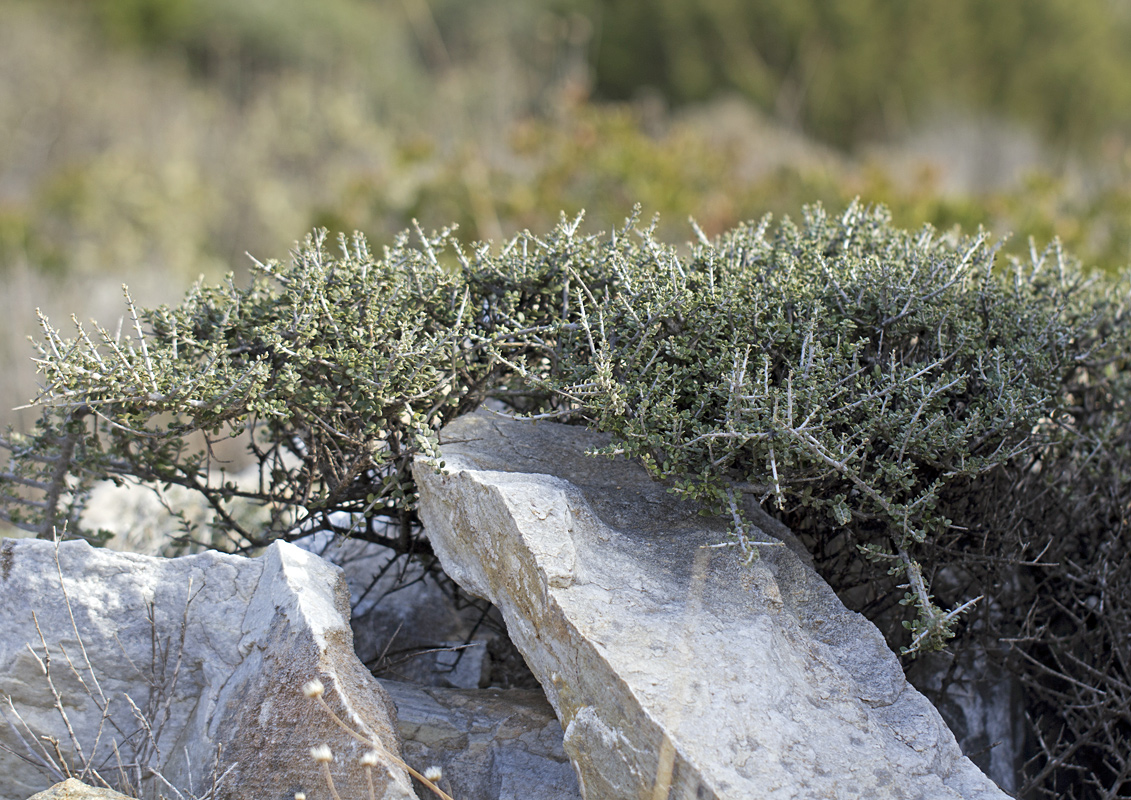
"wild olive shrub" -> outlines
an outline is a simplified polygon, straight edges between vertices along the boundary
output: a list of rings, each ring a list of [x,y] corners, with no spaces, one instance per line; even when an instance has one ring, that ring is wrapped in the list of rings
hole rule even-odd
[[[526,232],[500,247],[459,245],[452,232],[403,234],[378,257],[358,235],[331,254],[322,235],[309,236],[288,263],[257,263],[251,285],[194,286],[178,306],[139,311],[127,297],[128,315],[117,332],[78,325],[68,339],[43,319],[41,420],[33,432],[0,440],[11,454],[0,480],[0,516],[40,535],[101,536],[81,527],[82,509],[93,481],[106,478],[196,489],[216,512],[212,531],[183,519],[182,542],[241,552],[328,529],[427,557],[428,543],[420,538],[410,466],[414,454],[435,455],[441,425],[489,399],[516,412],[588,424],[613,434],[609,451],[638,459],[673,491],[734,520],[734,549],[745,559],[757,558],[759,540],[741,514],[741,494],[752,494],[803,536],[823,573],[848,602],[889,628],[890,641],[914,655],[937,648],[958,631],[1025,685],[1030,739],[1037,744],[1023,770],[1025,792],[1064,796],[1127,796],[1131,762],[1131,578],[1126,511],[1131,503],[1131,419],[1125,284],[1090,281],[1056,245],[1023,261],[1001,258],[986,237],[894,229],[885,210],[853,205],[837,218],[811,207],[800,223],[762,221],[680,250],[660,243],[633,218],[609,236],[581,235],[577,218],[540,237]],[[213,452],[225,437],[243,437],[252,468],[236,477]]]
[[[911,633],[888,638],[912,655],[938,648],[955,633],[961,613],[978,599],[963,647],[975,652],[964,676],[943,668],[943,686],[983,678],[976,665],[1015,677],[1024,690],[1029,749],[1018,772],[1018,797],[1131,797],[1131,555],[1127,509],[1131,507],[1131,349],[1127,279],[1090,278],[1055,244],[1022,260],[1000,259],[986,238],[895,230],[885,211],[852,206],[838,219],[811,208],[801,224],[743,226],[713,242],[702,237],[688,259],[651,243],[638,259],[616,262],[612,293],[577,299],[578,328],[562,333],[553,384],[590,423],[615,434],[608,451],[636,457],[674,490],[734,516],[737,547],[753,558],[758,549],[738,511],[737,492],[753,492],[808,542],[823,573],[845,598],[883,625],[901,622]],[[934,584],[950,597],[945,611],[930,594]],[[916,613],[892,613],[895,601]]]
[[[414,454],[435,452],[436,432],[448,419],[477,407],[492,392],[522,409],[530,402],[523,387],[509,388],[508,356],[525,361],[524,350],[542,346],[538,336],[560,321],[557,303],[568,302],[571,275],[598,287],[602,276],[568,264],[574,228],[564,227],[544,242],[527,235],[493,256],[485,245],[465,254],[448,231],[421,237],[417,247],[403,234],[381,259],[373,257],[361,236],[342,242],[340,255],[330,256],[321,233],[308,238],[289,264],[256,262],[253,284],[239,289],[230,277],[221,287],[194,286],[179,306],[138,311],[126,293],[130,319],[114,333],[99,326],[93,337],[75,320],[76,336],[67,340],[43,318],[45,342],[38,346],[45,387],[35,402],[46,410],[32,436],[9,435],[10,469],[3,477],[8,522],[49,537],[56,528],[72,536],[99,538],[99,532],[81,530],[81,512],[93,480],[129,478],[199,490],[216,513],[219,528],[206,544],[238,552],[322,530],[345,532],[406,551],[413,548],[415,492],[409,469]],[[256,475],[236,482],[212,452],[217,439],[245,435]],[[242,524],[239,510],[249,502],[267,507],[270,517],[255,528]],[[43,492],[44,501],[16,495],[17,487]],[[602,248],[590,239],[580,244],[594,252]]]
[[[672,490],[733,517],[737,544],[748,559],[756,556],[735,492],[756,492],[787,514],[803,508],[810,523],[851,530],[859,550],[909,581],[904,601],[917,607],[909,650],[938,648],[967,604],[945,612],[932,601],[916,552],[954,527],[942,498],[948,489],[998,469],[1045,445],[1064,403],[1062,385],[1094,345],[1076,271],[1015,263],[1006,275],[987,241],[894,229],[885,211],[853,205],[838,219],[812,207],[800,228],[787,220],[771,235],[768,218],[709,243],[703,235],[689,258],[628,226],[607,240],[577,235],[578,219],[543,239],[525,233],[496,254],[483,244],[466,253],[447,230],[411,245],[407,233],[377,259],[359,235],[331,256],[321,235],[310,236],[288,264],[258,264],[250,287],[196,285],[178,307],[138,311],[128,296],[128,336],[98,328],[93,340],[76,320],[76,338],[65,339],[44,319],[45,343],[39,346],[46,387],[36,402],[47,411],[32,437],[9,437],[14,458],[6,482],[44,491],[44,501],[9,505],[7,519],[44,535],[63,527],[81,537],[80,513],[91,481],[109,476],[180,485],[200,491],[217,514],[226,549],[246,549],[328,528],[408,550],[413,547],[414,489],[408,468],[415,453],[434,454],[438,427],[493,395],[517,409],[583,420],[615,435],[609,451],[637,458]],[[258,473],[236,482],[211,455],[215,438],[245,434]],[[270,521],[253,529],[234,510],[247,502],[267,505]]]
[[[838,220],[810,208],[802,228],[787,221],[771,234],[768,221],[739,228],[713,243],[703,239],[686,261],[657,246],[638,259],[616,264],[619,291],[578,310],[584,332],[573,336],[553,385],[564,394],[580,399],[595,425],[616,435],[610,451],[639,458],[655,477],[672,481],[673,490],[734,514],[738,545],[750,558],[758,553],[739,515],[735,491],[753,491],[791,514],[801,508],[811,524],[852,531],[857,545],[868,557],[908,576],[906,602],[917,606],[909,650],[934,649],[950,636],[962,606],[946,613],[932,602],[915,554],[924,543],[946,533],[954,525],[940,499],[946,488],[1001,468],[1043,445],[1060,404],[1061,384],[1087,352],[1086,320],[1068,312],[1077,299],[1071,275],[1043,270],[1042,261],[995,270],[995,250],[984,238],[941,237],[928,228],[916,234],[892,228],[885,213],[853,206]]]

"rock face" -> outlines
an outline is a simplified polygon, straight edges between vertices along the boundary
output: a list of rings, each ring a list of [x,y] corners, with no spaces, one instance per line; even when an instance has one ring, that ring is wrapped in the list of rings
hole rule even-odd
[[[108,789],[92,787],[74,778],[70,778],[30,797],[28,800],[131,800],[128,796]]]
[[[458,800],[581,800],[575,773],[562,746],[563,732],[542,692],[521,690],[465,690],[425,687],[389,681],[383,683],[397,705],[399,729],[403,737],[405,758],[412,764],[441,766],[446,783],[445,790]]]
[[[587,800],[639,798],[1006,798],[965,756],[934,708],[905,681],[899,664],[872,623],[847,610],[797,551],[767,533],[786,534],[751,505],[747,511],[766,533],[761,559],[744,568],[731,548],[709,548],[726,540],[725,521],[698,516],[695,509],[674,499],[632,462],[587,457],[585,451],[608,440],[575,426],[513,421],[482,411],[455,421],[441,432],[446,475],[423,462],[414,467],[427,533],[448,574],[468,590],[499,605],[512,637],[543,686],[565,729],[565,743]]]
[[[306,681],[321,679],[329,705],[362,734],[399,753],[392,707],[387,695],[354,656],[349,625],[349,598],[339,570],[311,554],[280,542],[255,559],[208,553],[171,560],[94,549],[79,540],[56,545],[37,540],[4,540],[0,546],[0,606],[5,624],[0,631],[0,695],[12,698],[2,709],[10,725],[0,726],[0,798],[20,800],[54,782],[49,773],[23,761],[6,749],[45,760],[54,750],[35,747],[37,736],[55,735],[69,764],[92,763],[112,785],[120,779],[110,740],[116,741],[129,780],[134,781],[131,761],[154,769],[184,793],[206,794],[215,776],[227,772],[216,798],[290,798],[300,790],[313,797],[327,791],[319,767],[310,759],[309,748],[326,744],[333,750],[332,776],[344,796],[368,796],[365,771],[357,761],[366,748],[348,737],[319,705],[301,694]],[[407,775],[398,767],[379,767],[372,772],[381,798],[415,798]],[[64,710],[75,737],[68,736],[56,704]]]

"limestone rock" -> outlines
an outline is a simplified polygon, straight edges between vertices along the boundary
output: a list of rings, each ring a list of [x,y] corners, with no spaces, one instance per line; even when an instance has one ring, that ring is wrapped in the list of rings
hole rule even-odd
[[[208,792],[214,776],[226,772],[218,798],[292,797],[296,791],[325,792],[325,785],[308,749],[327,744],[334,750],[333,776],[339,791],[348,796],[367,796],[364,770],[357,763],[365,748],[337,728],[329,716],[300,690],[308,680],[321,679],[329,705],[366,737],[375,737],[394,753],[399,751],[391,701],[354,655],[348,622],[349,600],[339,569],[285,542],[273,544],[261,558],[249,559],[212,552],[170,560],[92,548],[80,540],[55,544],[35,540],[4,540],[0,546],[0,603],[6,623],[0,631],[0,697],[11,696],[2,711],[12,725],[0,725],[0,744],[26,756],[39,735],[54,735],[69,763],[92,763],[112,785],[118,777],[110,742],[116,741],[126,765],[135,760],[155,769],[185,794]],[[0,747],[1,798],[22,799],[51,782],[48,775]],[[407,774],[395,767],[373,771],[383,798],[414,798]],[[62,725],[51,684],[83,750],[80,754]],[[50,684],[41,665],[50,668]]]
[[[446,475],[421,461],[414,467],[427,534],[447,573],[468,590],[499,605],[511,635],[542,684],[565,729],[565,748],[575,765],[586,800],[638,798],[1005,798],[1004,794],[965,758],[933,706],[906,682],[898,662],[872,623],[845,609],[832,591],[789,546],[763,546],[761,560],[744,568],[733,549],[705,547],[726,541],[726,521],[699,516],[695,508],[676,500],[631,462],[588,457],[584,452],[608,439],[579,427],[513,421],[481,411],[452,422],[440,433]]]
[[[396,704],[406,759],[415,766],[432,765],[442,767],[445,790],[459,800],[579,800],[580,792],[575,773],[562,746],[563,732],[542,692],[517,690],[465,690],[425,687],[387,681],[383,682]]]
[[[92,787],[74,778],[70,778],[32,796],[27,800],[131,800],[128,796],[109,789]]]

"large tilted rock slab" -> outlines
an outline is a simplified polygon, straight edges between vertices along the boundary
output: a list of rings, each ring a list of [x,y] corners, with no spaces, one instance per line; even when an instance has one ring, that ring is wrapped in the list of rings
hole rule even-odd
[[[466,589],[494,601],[565,728],[565,746],[579,774],[583,796],[589,800],[672,798],[1005,798],[1004,794],[963,756],[936,710],[905,681],[899,664],[872,623],[846,609],[806,562],[788,546],[764,547],[761,560],[744,568],[731,548],[704,548],[726,540],[724,521],[700,517],[627,461],[587,457],[585,449],[606,443],[604,437],[577,427],[514,421],[482,411],[448,424],[441,436],[446,475],[419,461],[415,468],[426,531],[447,572]]]
[[[339,569],[292,545],[276,543],[257,559],[208,553],[171,560],[95,549],[84,543],[5,539],[0,545],[0,698],[11,697],[0,709],[9,724],[0,725],[0,799],[20,800],[56,781],[9,751],[28,755],[40,735],[55,736],[68,763],[93,763],[112,784],[119,778],[110,742],[115,741],[126,765],[140,757],[185,795],[205,795],[211,787],[215,764],[221,774],[231,766],[217,798],[257,799],[328,796],[325,781],[308,750],[325,744],[333,750],[332,776],[344,797],[368,797],[365,770],[357,762],[367,747],[349,738],[315,702],[302,695],[303,684],[316,678],[323,683],[328,704],[359,731],[399,753],[390,699],[354,655],[349,624],[349,597]],[[416,797],[402,769],[379,767],[372,772],[381,798]],[[78,754],[57,710],[52,684],[83,753]],[[146,796],[174,793],[150,779]],[[154,732],[150,742],[126,695]],[[100,707],[107,703],[111,713],[104,724]],[[50,667],[50,684],[40,664]]]

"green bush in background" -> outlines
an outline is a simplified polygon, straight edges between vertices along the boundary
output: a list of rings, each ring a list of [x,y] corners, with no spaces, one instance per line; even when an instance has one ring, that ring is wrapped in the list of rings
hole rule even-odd
[[[222,3],[205,0],[27,4],[6,0],[15,62],[4,68],[14,88],[3,104],[13,112],[53,98],[49,116],[20,114],[3,120],[13,136],[0,145],[0,167],[28,178],[0,204],[0,271],[16,265],[86,273],[111,265],[219,275],[250,251],[273,249],[296,229],[315,225],[387,239],[418,219],[428,228],[458,222],[464,242],[552,226],[558,209],[586,210],[593,229],[613,227],[625,207],[637,202],[661,216],[665,238],[678,239],[690,214],[712,235],[767,212],[796,214],[809,201],[841,206],[856,197],[889,205],[899,225],[984,225],[998,234],[1023,233],[1005,247],[1023,255],[1030,234],[1045,242],[1058,235],[1084,261],[1115,270],[1131,257],[1126,219],[1131,187],[1115,114],[1121,107],[1121,20],[1114,5],[1041,3],[1025,10],[973,2],[913,9],[861,4],[660,4],[483,3],[470,15],[463,3],[419,0],[398,5],[336,0],[313,11],[304,3]],[[1077,135],[1040,119],[1062,118],[1105,139],[1103,162],[1077,180],[1060,174],[1068,149],[1025,182],[979,191],[942,192],[939,180],[904,174],[872,156],[863,161],[819,150],[804,135],[842,143],[862,141],[854,125],[885,136],[898,131],[864,108],[895,92],[927,114],[940,107],[1009,111],[1011,103],[1046,107],[1017,115],[1067,143]],[[860,122],[800,123],[795,146],[784,143],[780,128],[744,122],[722,139],[710,108],[656,116],[639,105],[593,105],[584,99],[592,85],[598,97],[632,96],[637,85],[657,85],[677,102],[739,88],[718,75],[687,91],[652,62],[673,47],[694,53],[672,61],[750,71],[716,42],[723,35],[740,38],[788,84],[793,56],[812,80],[837,84],[803,93],[812,112]],[[779,101],[745,93],[768,119],[789,120]],[[807,38],[831,44],[808,50],[776,56],[774,48]],[[51,139],[49,161],[20,143]],[[1052,103],[1084,103],[1108,113],[1056,109]],[[32,86],[63,71],[62,83]],[[621,47],[623,68],[607,52]],[[908,110],[904,129],[921,116]]]
[[[517,16],[525,36],[495,31],[527,60],[537,60],[533,28],[582,14],[592,38],[591,64],[598,97],[624,100],[646,86],[660,90],[673,104],[702,101],[725,89],[738,90],[759,106],[821,139],[844,146],[895,133],[939,106],[974,108],[1017,117],[1055,140],[1089,144],[1116,125],[1126,125],[1129,18],[1119,5],[1105,0],[1042,0],[1024,5],[975,0],[944,4],[890,4],[876,0],[733,3],[660,2],[585,0],[477,4],[474,12],[452,0],[413,0],[397,8],[354,0],[333,0],[315,7],[299,2],[188,0],[100,0],[94,4],[98,23],[113,41],[184,58],[197,75],[251,78],[279,69],[372,67],[374,40],[391,26],[416,43],[399,54],[432,69],[460,62],[483,45],[504,16]]]
[[[75,73],[52,113],[60,115],[57,162],[45,162],[30,184],[0,207],[0,270],[25,260],[33,268],[89,271],[105,265],[174,268],[186,276],[220,274],[249,250],[268,250],[303,226],[322,225],[349,235],[354,229],[385,239],[418,219],[428,228],[458,222],[464,242],[552,226],[557,211],[586,209],[593,229],[614,226],[623,208],[636,202],[661,215],[665,238],[678,238],[689,215],[713,235],[766,212],[797,214],[806,202],[843,206],[854,197],[888,204],[900,225],[985,226],[999,234],[1024,233],[1005,247],[1023,255],[1030,234],[1045,242],[1057,235],[1085,261],[1115,270],[1131,257],[1126,219],[1131,187],[1120,148],[1098,177],[1080,182],[1060,177],[1055,162],[1025,182],[980,193],[942,193],[938,180],[897,174],[882,162],[825,154],[801,138],[792,150],[756,125],[721,141],[709,108],[654,120],[638,106],[595,105],[561,97],[572,86],[584,95],[586,80],[605,81],[604,49],[620,41],[616,19],[633,4],[590,10],[590,40],[575,35],[577,7],[489,2],[469,17],[458,3],[415,2],[397,6],[338,0],[315,14],[301,4],[130,1],[77,6],[52,23],[84,42],[42,42],[48,59],[37,65],[30,49],[19,57],[40,72],[69,68]],[[1020,33],[1038,64],[994,56],[1015,80],[1045,81],[1041,91],[1006,92],[1011,98],[1051,102],[1058,85],[1075,97],[1122,90],[1127,83],[1076,70],[1072,58],[1045,60],[1048,51]],[[967,64],[966,50],[945,37],[982,29],[983,10],[961,7],[880,13],[876,32],[901,24],[938,31],[939,49]],[[1081,54],[1113,60],[1107,36],[1087,38],[1099,11],[1086,3],[1065,39]],[[743,32],[751,23],[724,24],[722,7],[658,3],[653,25],[666,14],[707,15],[720,30]],[[775,11],[797,30],[809,30],[833,11],[789,4]],[[91,26],[123,53],[92,70]],[[942,91],[957,91],[949,69],[921,67],[909,72]],[[851,81],[850,50],[835,66],[815,71],[822,79]],[[28,163],[15,138],[0,146],[0,163]],[[708,48],[712,40],[688,36],[670,46]],[[17,3],[12,28],[38,14]],[[908,71],[889,64],[876,72],[885,82]],[[765,164],[752,170],[741,167],[752,153],[764,153]],[[151,72],[152,86],[131,88],[137,72]],[[112,115],[85,101],[94,96],[116,105]],[[775,7],[762,4],[734,15],[770,15]],[[45,92],[10,97],[13,110]],[[871,48],[886,53],[892,41],[877,34]],[[175,65],[183,63],[196,82],[182,83]],[[1118,121],[1087,123],[1099,135]],[[934,89],[921,88],[910,94],[926,103]],[[813,100],[816,108],[832,114],[836,103]],[[1059,63],[1066,72],[1056,79],[1043,73]],[[1124,107],[1109,96],[1099,106],[1113,110]],[[28,128],[27,138],[50,135],[47,129]],[[844,46],[865,48],[860,34]],[[819,24],[840,25],[836,15]],[[711,93],[729,84],[713,81]]]
[[[685,0],[591,0],[588,5],[601,27],[594,60],[598,93],[613,98],[629,98],[642,87],[655,87],[676,103],[704,100],[725,87],[739,91],[759,105],[821,139],[844,146],[900,132],[940,106],[973,108],[1017,117],[1057,140],[1089,144],[1116,125],[1127,125],[1128,87],[1125,77],[1131,64],[1131,22],[1121,5],[1103,0],[1044,0],[1026,4],[971,0],[949,3],[890,3],[879,0],[776,0],[754,3],[696,3]]]

